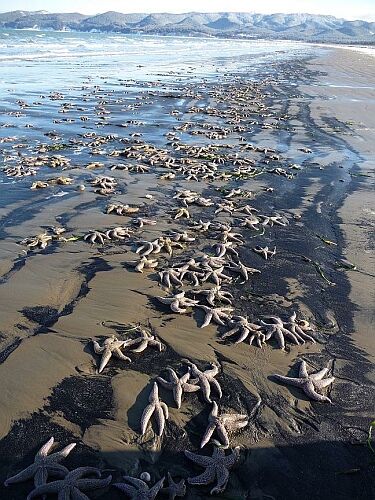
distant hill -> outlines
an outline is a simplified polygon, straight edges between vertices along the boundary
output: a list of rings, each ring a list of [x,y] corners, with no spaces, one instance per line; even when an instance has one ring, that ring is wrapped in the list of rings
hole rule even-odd
[[[274,14],[270,15],[243,13],[198,13],[174,14],[163,13],[147,14],[124,14],[112,11],[92,16],[83,15],[78,13],[50,13],[43,11],[30,12],[24,11],[14,11],[0,14],[0,28],[24,29],[29,28],[40,29],[114,32],[125,33],[137,33],[166,35],[170,34],[177,35],[254,38],[287,39],[314,42],[357,43],[375,44],[375,23],[360,20],[354,21],[349,21],[331,16],[325,16],[306,14]]]

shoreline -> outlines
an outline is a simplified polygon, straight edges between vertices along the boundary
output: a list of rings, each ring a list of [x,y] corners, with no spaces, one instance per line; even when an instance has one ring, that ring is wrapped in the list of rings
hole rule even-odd
[[[79,441],[76,457],[68,457],[69,467],[89,464],[138,474],[145,467],[156,480],[170,468],[176,476],[189,476],[189,464],[181,457],[184,445],[195,452],[209,409],[200,399],[187,397],[182,412],[177,411],[169,397],[171,420],[164,442],[139,441],[138,422],[148,396],[150,383],[168,364],[180,369],[181,358],[191,358],[203,368],[211,361],[220,364],[220,380],[224,395],[221,404],[229,410],[249,414],[260,396],[261,406],[245,432],[234,435],[231,444],[244,447],[240,466],[232,472],[228,493],[236,491],[255,499],[270,496],[280,499],[315,498],[371,498],[370,467],[365,465],[369,452],[365,446],[350,447],[349,442],[363,443],[371,417],[371,389],[374,378],[374,354],[367,316],[370,304],[362,290],[365,277],[370,288],[373,255],[362,254],[362,244],[370,229],[367,220],[364,232],[358,225],[358,215],[368,214],[367,178],[354,177],[358,172],[367,173],[371,164],[373,128],[362,111],[363,125],[346,123],[358,118],[347,90],[335,88],[336,99],[331,99],[332,87],[321,85],[321,79],[368,81],[368,71],[347,54],[331,53],[323,59],[291,62],[278,68],[283,83],[271,75],[263,82],[247,84],[245,76],[235,82],[202,83],[198,93],[194,84],[178,89],[176,98],[145,95],[140,112],[135,109],[135,119],[121,148],[138,144],[129,134],[142,131],[141,140],[172,148],[175,137],[164,139],[167,132],[193,118],[198,128],[204,123],[220,134],[223,128],[235,127],[221,111],[215,117],[198,110],[207,108],[240,112],[242,92],[249,96],[250,118],[244,118],[248,131],[231,131],[229,142],[244,156],[251,154],[261,174],[232,184],[252,196],[238,200],[238,205],[252,204],[264,213],[282,213],[290,224],[266,229],[263,236],[246,229],[245,246],[240,246],[241,260],[261,269],[261,278],[228,286],[235,297],[236,311],[255,320],[270,313],[284,317],[294,310],[317,327],[317,344],[288,345],[284,353],[273,343],[260,347],[220,342],[216,327],[201,328],[202,314],[176,315],[156,303],[155,297],[166,294],[154,274],[144,276],[130,271],[125,263],[137,257],[129,243],[92,247],[83,241],[61,244],[28,255],[22,268],[14,270],[0,286],[3,313],[8,314],[1,327],[5,340],[21,341],[0,364],[0,386],[4,399],[1,414],[0,481],[17,470],[51,431],[63,442]],[[97,174],[114,175],[120,188],[113,201],[141,207],[142,216],[158,218],[156,227],[148,226],[136,237],[149,241],[172,229],[194,233],[194,227],[171,218],[176,189],[191,189],[219,204],[231,184],[188,181],[179,174],[176,181],[160,181],[160,164],[151,173],[110,171],[107,166],[119,162],[106,153],[105,166],[90,172],[75,165],[62,173],[85,181],[88,189],[80,196],[68,187],[70,195],[59,198],[52,204],[45,201],[45,188],[36,191],[32,210],[24,219],[14,219],[20,207],[17,199],[0,212],[6,255],[21,251],[17,241],[55,223],[66,226],[69,235],[81,236],[90,229],[130,223],[130,219],[103,213],[110,198],[95,195],[89,181]],[[149,327],[167,347],[161,356],[151,350],[128,365],[112,360],[106,373],[97,376],[90,339],[126,334],[126,325],[138,323]],[[300,359],[307,360],[310,370],[328,364],[336,377],[331,393],[334,406],[309,402],[300,390],[274,383],[272,373],[292,374]],[[275,259],[263,262],[251,249],[258,243],[278,247]],[[240,133],[247,134],[245,142],[277,150],[273,153],[241,150]],[[200,252],[206,251],[218,238],[217,232],[197,238]],[[363,274],[335,269],[342,257],[352,260]],[[204,126],[199,136],[183,136],[190,144],[209,142]],[[375,91],[356,88],[366,110]],[[195,218],[213,217],[213,209],[191,208]],[[11,486],[15,500],[31,489],[27,485]],[[280,162],[293,179],[268,172]],[[186,498],[204,498],[208,490],[193,488]],[[161,125],[156,141],[151,125],[157,116]],[[359,473],[336,477],[360,463]],[[235,218],[226,214],[217,220],[237,223]],[[27,457],[16,447],[19,440],[28,451]],[[146,126],[139,125],[143,114],[151,118]],[[88,164],[96,159],[87,154],[80,162]],[[111,488],[102,498],[118,498]],[[178,159],[185,156],[176,149],[172,154]],[[49,170],[35,179],[52,177]],[[97,395],[97,408],[93,407],[92,394]],[[120,109],[112,106],[111,120]],[[107,92],[101,98],[110,102],[111,97]],[[298,87],[289,87],[288,82],[297,81]],[[177,252],[176,262],[187,251]],[[97,95],[89,96],[97,107]],[[152,194],[153,200],[145,199],[145,193]],[[12,268],[11,257],[4,266]],[[292,163],[300,165],[294,174]],[[312,153],[304,152],[300,148],[311,148]],[[257,123],[248,125],[252,115]],[[213,141],[226,144],[226,138]],[[327,463],[321,465],[322,452]]]

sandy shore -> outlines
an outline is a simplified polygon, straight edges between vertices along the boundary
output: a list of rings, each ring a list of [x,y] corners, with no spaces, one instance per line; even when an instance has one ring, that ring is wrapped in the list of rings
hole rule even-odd
[[[188,359],[205,369],[215,362],[219,367],[218,379],[223,391],[221,411],[251,415],[248,427],[231,435],[230,446],[242,446],[241,457],[221,498],[262,499],[370,499],[375,493],[371,451],[364,445],[373,413],[375,343],[373,338],[375,273],[373,243],[374,211],[371,201],[374,174],[375,96],[373,58],[337,48],[317,59],[281,66],[249,88],[245,78],[234,75],[216,83],[167,87],[160,92],[136,87],[129,95],[89,88],[64,115],[58,115],[62,102],[53,102],[45,117],[60,134],[54,144],[71,142],[69,148],[46,152],[71,158],[67,170],[44,168],[35,176],[1,187],[18,192],[0,211],[0,351],[0,483],[31,463],[38,448],[53,435],[61,447],[75,441],[79,444],[63,463],[69,468],[91,464],[119,479],[122,472],[139,477],[142,471],[150,472],[153,484],[168,472],[179,479],[199,475],[203,470],[186,460],[182,450],[198,451],[211,406],[200,395],[185,395],[181,409],[177,409],[169,391],[161,391],[161,398],[169,405],[170,417],[163,438],[156,438],[152,430],[140,436],[140,420],[154,379],[170,365],[181,374],[186,369],[181,360]],[[133,228],[132,241],[153,240],[170,231],[186,231],[197,240],[172,256],[158,254],[159,268],[211,250],[222,230],[199,235],[189,220],[172,219],[179,201],[172,198],[178,189],[188,189],[215,201],[215,207],[190,206],[191,219],[230,223],[244,235],[244,244],[237,247],[242,261],[262,272],[244,283],[236,279],[226,287],[233,295],[234,312],[257,322],[271,314],[287,319],[294,311],[313,326],[316,341],[298,345],[288,342],[284,351],[273,341],[260,346],[219,341],[226,328],[211,324],[201,330],[204,313],[197,308],[187,314],[174,314],[154,298],[171,294],[158,281],[157,272],[136,273],[127,263],[138,258],[135,244],[124,242],[89,245],[82,237],[90,231],[122,226]],[[143,141],[180,158],[182,154],[172,133],[187,145],[228,144],[234,149],[218,148],[218,155],[235,154],[253,159],[256,177],[196,182],[178,172],[174,180],[164,180],[159,177],[170,170],[158,164],[145,173],[108,168],[116,163],[151,164],[110,154]],[[162,353],[151,347],[142,353],[127,352],[132,363],[111,359],[103,373],[97,374],[99,358],[93,351],[91,339],[101,341],[113,334],[125,340],[129,325],[139,324],[150,329],[166,347]],[[328,392],[334,404],[313,402],[299,389],[274,382],[273,373],[295,376],[300,359],[307,361],[310,372],[328,366],[335,380]],[[239,227],[237,215],[213,212],[232,187],[243,191],[235,202],[239,208],[248,204],[265,214],[282,214],[288,225],[265,226],[264,233]],[[54,225],[63,226],[72,241],[51,243],[46,249],[29,252],[19,242]],[[88,130],[108,139],[85,148],[96,136],[84,138],[52,123],[52,117],[76,117],[87,115]],[[136,230],[129,217],[105,213],[110,202],[140,207],[140,216],[157,220],[157,224]],[[116,194],[99,196],[90,182],[97,175],[113,176],[117,180]],[[73,177],[73,185],[34,190],[30,199],[30,185],[60,175]],[[32,481],[0,488],[0,498],[22,499],[32,488]],[[258,245],[276,247],[276,255],[266,262],[252,250]],[[206,113],[207,108],[249,113],[237,123],[232,116]],[[187,498],[207,498],[210,488],[188,486]],[[14,161],[13,142],[1,144],[6,167]],[[215,140],[203,134],[215,127],[231,129],[229,135]],[[122,498],[113,487],[93,493],[93,498]],[[192,121],[200,135],[173,129]],[[36,112],[32,107],[23,111],[30,122]],[[93,170],[84,167],[95,161],[105,164]],[[82,146],[83,153],[76,157],[70,149]],[[271,171],[279,166],[292,178]],[[264,150],[240,149],[250,143]],[[222,170],[234,170],[233,158]],[[77,192],[76,185],[85,183],[85,191]],[[209,454],[213,447],[209,444],[202,453]],[[20,147],[25,156],[36,154]],[[252,410],[260,399],[261,405],[253,415]],[[119,144],[115,132],[126,140]],[[93,125],[107,120],[106,127]],[[79,146],[74,140],[87,141]]]

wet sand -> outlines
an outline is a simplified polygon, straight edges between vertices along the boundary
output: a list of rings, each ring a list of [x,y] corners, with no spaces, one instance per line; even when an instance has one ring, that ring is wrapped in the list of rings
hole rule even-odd
[[[221,367],[217,378],[224,392],[219,404],[222,411],[250,414],[260,397],[261,405],[246,428],[231,436],[231,447],[242,446],[240,463],[232,471],[224,498],[263,499],[325,498],[338,499],[368,499],[375,495],[373,456],[365,444],[369,425],[374,416],[375,343],[373,338],[374,270],[373,236],[374,214],[370,196],[373,187],[375,94],[373,59],[338,48],[315,60],[303,60],[274,68],[249,88],[244,75],[228,75],[223,81],[150,88],[118,89],[113,93],[93,87],[56,101],[22,110],[22,124],[41,116],[60,134],[57,141],[35,135],[43,144],[66,144],[77,136],[67,123],[52,124],[54,118],[87,116],[86,128],[107,140],[87,147],[96,137],[77,138],[86,143],[77,155],[78,144],[41,154],[65,156],[72,159],[67,169],[43,167],[35,175],[0,187],[18,193],[0,208],[0,315],[1,319],[0,388],[0,483],[31,463],[38,448],[53,435],[61,447],[75,441],[79,444],[63,463],[69,468],[92,464],[118,479],[124,472],[138,477],[142,471],[150,472],[153,484],[169,471],[174,477],[191,477],[203,472],[183,456],[183,449],[198,451],[210,408],[199,393],[185,396],[179,411],[168,390],[159,392],[171,411],[166,431],[160,440],[150,431],[140,436],[140,420],[153,381],[169,365],[182,374],[186,357],[206,369],[212,361]],[[158,220],[156,225],[136,230],[130,241],[151,240],[170,230],[186,230],[198,239],[183,250],[176,250],[171,262],[211,249],[218,237],[217,232],[197,235],[189,220],[174,220],[171,214],[180,204],[172,197],[178,189],[190,189],[216,201],[214,207],[189,206],[192,219],[227,221],[244,235],[245,244],[237,247],[243,262],[262,271],[243,284],[238,280],[225,287],[233,293],[236,314],[248,315],[254,322],[271,314],[287,318],[295,311],[314,326],[317,343],[289,344],[284,352],[272,341],[262,347],[219,341],[225,329],[212,324],[201,330],[204,314],[198,308],[187,314],[174,314],[154,298],[169,294],[154,272],[137,273],[125,263],[137,259],[136,246],[129,241],[91,246],[81,238],[90,231],[130,225],[133,218],[104,213],[111,201],[140,207],[140,215]],[[212,143],[233,145],[233,149],[220,147],[217,154],[238,154],[252,159],[261,175],[235,181],[189,181],[179,172],[171,182],[159,177],[171,169],[109,154],[144,141],[178,158],[185,156],[164,135],[174,131],[184,144],[203,146]],[[141,354],[128,352],[131,364],[112,358],[101,375],[97,373],[99,357],[93,353],[91,339],[101,340],[113,334],[127,339],[127,326],[137,323],[150,328],[167,347],[162,353],[150,347]],[[289,225],[265,227],[264,234],[238,227],[238,218],[213,212],[225,195],[220,190],[234,187],[253,194],[235,199],[239,207],[249,204],[264,214],[283,214]],[[271,374],[295,375],[298,362],[304,358],[313,372],[327,365],[336,379],[327,391],[334,404],[312,402],[297,388],[276,383]],[[19,242],[54,225],[65,226],[67,235],[80,237],[76,241],[54,242],[44,250],[27,251]],[[117,179],[116,194],[98,196],[90,181],[100,174]],[[31,182],[63,175],[74,178],[73,185],[30,191]],[[31,482],[0,488],[0,498],[22,499],[33,488]],[[15,150],[27,156],[36,153],[27,148],[11,149],[18,141],[1,144],[6,167],[17,161]],[[237,125],[227,115],[217,116],[201,112],[206,109],[250,111]],[[149,165],[149,173],[109,170],[116,163]],[[227,137],[213,140],[203,135],[208,129],[201,124],[231,129]],[[278,248],[276,255],[267,262],[251,250],[258,245]],[[186,498],[207,498],[210,487],[188,487]],[[92,498],[122,498],[114,487],[92,494]],[[172,129],[193,121],[200,136]],[[277,153],[240,149],[248,143]],[[62,102],[75,102],[72,109],[58,115]],[[93,170],[83,168],[95,160],[106,165]],[[292,179],[269,171],[278,167],[285,169]],[[163,269],[169,261],[167,253],[158,258]],[[222,168],[226,171],[234,170],[233,159]],[[87,187],[83,193],[75,188],[83,181]],[[64,190],[66,196],[45,199]],[[242,102],[241,91],[250,91]],[[246,130],[233,130],[239,124]]]

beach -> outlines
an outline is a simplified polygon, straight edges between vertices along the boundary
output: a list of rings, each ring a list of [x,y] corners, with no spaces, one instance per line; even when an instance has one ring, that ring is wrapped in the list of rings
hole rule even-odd
[[[56,65],[56,74],[61,75],[57,89],[47,77],[39,90],[38,77],[46,67],[30,58],[28,93],[23,93],[16,62],[9,65],[9,79],[3,78],[0,111],[0,188],[4,194],[0,206],[0,498],[22,499],[33,489],[33,480],[2,486],[5,481],[32,463],[37,450],[53,436],[58,448],[78,443],[62,463],[69,469],[91,465],[118,484],[124,474],[137,477],[148,471],[152,485],[169,473],[178,481],[200,475],[204,469],[186,457],[184,450],[210,456],[216,445],[213,441],[200,448],[214,400],[221,414],[247,415],[247,426],[230,434],[230,449],[240,446],[239,457],[219,498],[248,499],[369,499],[375,495],[373,454],[365,442],[374,416],[375,344],[373,337],[375,288],[373,183],[374,179],[375,94],[374,57],[342,48],[294,45],[274,53],[274,47],[248,57],[245,45],[221,51],[198,65],[199,46],[195,47],[188,65],[176,59],[175,67],[158,68],[159,52],[151,62],[138,63],[135,50],[129,79],[92,57],[90,68],[71,57]],[[198,390],[184,393],[180,409],[171,391],[159,384],[159,395],[170,411],[163,434],[158,436],[153,417],[143,436],[140,422],[155,380],[170,377],[169,367],[181,377],[194,365],[202,372],[217,367],[211,401],[193,373],[190,378]],[[327,367],[327,376],[335,379],[319,392],[332,401],[312,401],[302,389],[276,381],[275,374],[297,378],[302,360],[311,374]],[[100,346],[113,335],[130,346],[122,351],[131,361],[112,356],[99,374]],[[207,498],[212,487],[186,483],[186,498]],[[109,486],[87,494],[93,498],[125,498],[118,488]],[[231,294],[208,301],[208,291],[216,287]],[[145,349],[137,353],[139,335],[152,336]],[[224,311],[220,321],[206,315],[216,306]],[[182,301],[169,300],[182,291]],[[252,325],[240,329],[245,319]]]

